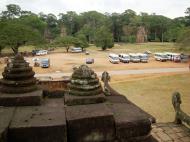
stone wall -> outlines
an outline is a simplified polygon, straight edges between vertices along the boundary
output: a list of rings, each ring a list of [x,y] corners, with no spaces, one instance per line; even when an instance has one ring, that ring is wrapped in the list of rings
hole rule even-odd
[[[147,32],[145,28],[146,27],[140,26],[137,31],[136,42],[138,43],[142,43],[147,42]]]

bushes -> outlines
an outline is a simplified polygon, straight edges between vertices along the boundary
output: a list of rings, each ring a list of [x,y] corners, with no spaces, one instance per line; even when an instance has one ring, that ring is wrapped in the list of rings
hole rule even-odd
[[[137,42],[136,41],[136,36],[135,35],[131,35],[129,36],[122,36],[121,39],[122,42],[133,43]]]

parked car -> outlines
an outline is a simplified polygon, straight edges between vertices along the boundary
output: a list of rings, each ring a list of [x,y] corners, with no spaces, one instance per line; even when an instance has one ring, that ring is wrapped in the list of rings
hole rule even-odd
[[[146,54],[140,53],[136,54],[139,56],[140,60],[140,62],[144,63],[148,63],[148,55]]]
[[[89,55],[90,54],[89,51],[85,51],[85,55]]]
[[[130,61],[130,56],[127,54],[119,54],[119,58],[120,62],[127,63],[131,62]]]
[[[39,67],[40,66],[40,62],[41,62],[39,58],[33,58],[32,60],[34,64],[34,67]]]
[[[72,49],[71,47],[71,52],[74,53],[81,53],[82,52],[82,48],[80,47],[73,47]]]
[[[50,67],[50,59],[48,58],[42,58],[41,60],[41,64],[40,65],[42,68],[46,68]]]
[[[32,55],[35,56],[38,51],[39,53],[39,50],[32,50]]]
[[[182,54],[180,55],[181,61],[181,62],[185,62],[184,63],[189,61],[189,55]]]
[[[116,54],[111,53],[110,55],[109,53],[109,61],[114,64],[118,64],[119,62],[119,56]]]
[[[154,56],[155,60],[163,62],[168,60],[168,58],[166,54],[162,53],[155,53]]]
[[[139,63],[140,62],[140,58],[138,54],[132,53],[128,54],[130,55],[130,61],[134,63]]]
[[[47,55],[48,53],[48,51],[46,50],[38,50],[40,51],[36,52],[36,55],[40,56],[41,55]]]
[[[86,58],[86,64],[93,64],[94,63],[94,59],[92,58]]]
[[[149,54],[147,55],[152,54],[152,52],[148,50],[143,53],[145,54]]]

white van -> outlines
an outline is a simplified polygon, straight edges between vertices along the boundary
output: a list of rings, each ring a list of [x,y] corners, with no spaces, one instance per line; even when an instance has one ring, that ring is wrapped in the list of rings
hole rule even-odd
[[[165,55],[166,53],[168,60],[172,60],[172,54],[174,53],[168,52],[164,52]]]
[[[80,47],[73,47],[72,49],[71,47],[71,52],[74,53],[81,53],[82,52],[82,48]]]
[[[155,60],[163,62],[168,60],[168,58],[166,54],[164,53],[155,53],[154,56]]]
[[[36,55],[40,56],[41,55],[47,55],[48,53],[48,51],[46,50],[40,50],[36,52]]]
[[[123,53],[119,54],[119,58],[120,62],[127,63],[131,62],[130,61],[130,56],[127,54],[121,54]]]
[[[116,54],[111,53],[110,55],[109,53],[109,61],[114,64],[118,64],[119,62],[119,56]]]
[[[141,53],[137,53],[137,54],[139,57],[140,58],[140,62],[144,63],[148,63],[148,55],[146,54]]]
[[[140,58],[138,54],[132,53],[129,54],[130,58],[130,62],[131,61],[134,63],[139,63],[140,62]]]
[[[167,54],[168,60],[176,62],[180,62],[181,60],[181,55],[179,53],[175,53],[165,52],[166,56]]]

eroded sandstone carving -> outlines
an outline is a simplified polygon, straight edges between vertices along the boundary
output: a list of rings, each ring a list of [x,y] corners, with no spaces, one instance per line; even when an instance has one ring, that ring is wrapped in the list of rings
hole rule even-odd
[[[24,93],[31,92],[37,89],[36,82],[36,78],[34,78],[34,74],[36,74],[32,71],[32,67],[29,66],[29,62],[28,64],[24,59],[24,57],[19,54],[15,56],[10,63],[8,63],[4,70],[3,74],[2,72],[3,78],[1,81],[1,86],[0,91],[4,93],[12,93],[10,94]]]

